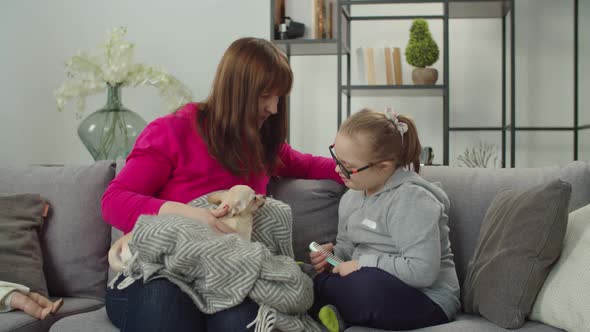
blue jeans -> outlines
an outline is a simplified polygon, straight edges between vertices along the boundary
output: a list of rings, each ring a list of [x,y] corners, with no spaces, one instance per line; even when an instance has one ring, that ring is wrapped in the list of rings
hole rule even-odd
[[[450,322],[442,309],[421,291],[406,284],[394,276],[378,268],[364,267],[344,277],[330,272],[319,273],[314,279],[314,290],[315,300],[310,312],[313,318],[317,318],[317,314],[322,306],[330,304],[336,307],[345,323],[351,325],[376,328],[386,330],[408,330],[417,329]]]
[[[211,332],[222,331],[233,332],[254,331],[254,327],[249,329],[245,327],[257,317],[258,305],[249,299],[237,306],[211,315],[200,312],[189,296],[182,291],[174,284],[166,279],[160,278],[144,284],[142,280],[138,280],[123,290],[113,289],[107,289],[106,300],[106,306],[107,314],[112,323],[122,331],[170,331],[181,332],[185,331],[198,332]],[[116,284],[120,283],[124,277],[120,277]]]

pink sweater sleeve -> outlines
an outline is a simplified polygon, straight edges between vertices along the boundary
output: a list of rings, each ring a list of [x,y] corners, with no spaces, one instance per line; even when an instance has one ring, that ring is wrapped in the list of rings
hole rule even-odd
[[[335,171],[335,162],[330,158],[315,156],[308,154],[304,154],[291,148],[286,142],[282,147],[279,153],[280,158],[284,165],[285,166],[278,170],[278,175],[286,177],[306,179],[331,179],[339,183],[343,183],[339,176]]]
[[[102,199],[102,211],[104,219],[110,224],[126,233],[132,230],[139,216],[143,214],[158,214],[160,208],[165,201],[154,197],[166,183],[171,173],[173,165],[171,157],[172,153],[166,126],[155,120],[144,129],[138,138],[129,156],[124,167],[118,175],[110,184],[104,193]]]

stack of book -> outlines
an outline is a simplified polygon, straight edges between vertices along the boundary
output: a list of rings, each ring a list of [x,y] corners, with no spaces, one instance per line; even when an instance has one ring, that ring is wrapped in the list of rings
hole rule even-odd
[[[401,51],[399,47],[385,47],[381,48],[365,47],[361,47],[356,50],[359,84],[376,85],[402,85],[403,83],[401,55]]]

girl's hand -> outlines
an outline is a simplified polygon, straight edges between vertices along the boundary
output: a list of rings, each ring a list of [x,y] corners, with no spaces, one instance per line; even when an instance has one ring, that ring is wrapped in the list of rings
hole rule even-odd
[[[311,264],[313,265],[316,272],[320,273],[324,271],[329,263],[326,261],[327,255],[319,252],[315,252],[311,251],[309,255]],[[326,243],[328,244],[323,244],[322,247],[329,252],[333,252],[333,247],[335,246],[331,243]]]
[[[334,268],[332,272],[335,273],[339,273],[342,277],[346,276],[351,273],[359,270],[360,268],[358,260],[352,260],[342,263],[341,263],[335,267]]]

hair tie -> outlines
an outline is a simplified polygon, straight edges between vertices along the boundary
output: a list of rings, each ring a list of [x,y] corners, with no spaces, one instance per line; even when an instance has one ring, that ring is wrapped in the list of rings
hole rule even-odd
[[[399,120],[399,116],[392,108],[388,107],[386,107],[384,113],[386,117],[386,118],[392,122],[400,134],[401,135],[402,143],[403,145],[403,139],[404,135],[408,130],[408,126],[406,123]]]

